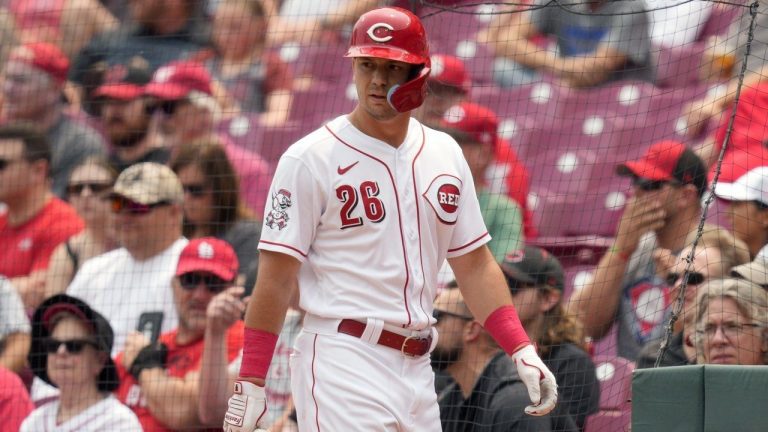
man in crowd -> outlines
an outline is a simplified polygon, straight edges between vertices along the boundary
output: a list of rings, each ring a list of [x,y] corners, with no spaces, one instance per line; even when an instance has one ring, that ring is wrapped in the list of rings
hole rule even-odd
[[[11,53],[10,59],[5,67],[2,91],[4,121],[24,121],[33,122],[46,134],[51,147],[51,159],[50,174],[53,192],[58,196],[63,198],[68,180],[73,168],[90,156],[106,154],[105,140],[94,129],[82,122],[77,122],[64,114],[65,105],[62,101],[62,93],[65,83],[69,62],[65,55],[54,45],[43,43],[30,43],[15,48]]]
[[[4,277],[0,276],[0,368],[6,368],[16,373],[20,373],[25,368],[27,355],[30,347],[30,333],[31,329],[29,319],[21,299],[9,280]]]
[[[214,96],[211,76],[201,63],[180,61],[171,63],[158,69],[145,90],[145,96],[155,99],[149,102],[157,118],[156,136],[151,137],[156,146],[170,149],[171,155],[182,146],[212,138],[220,141],[239,177],[241,196],[250,208],[260,215],[263,211],[271,178],[268,165],[258,154],[234,145],[223,136],[216,134],[215,124],[221,115],[221,109]]]
[[[202,426],[198,408],[201,362],[208,362],[212,370],[208,379],[217,380],[216,385],[228,388],[235,379],[234,372],[230,378],[228,365],[236,359],[242,347],[243,322],[240,318],[246,309],[241,297],[245,289],[234,285],[238,269],[237,256],[226,242],[210,237],[191,240],[181,253],[172,283],[174,301],[179,314],[179,326],[160,336],[159,343],[153,343],[141,333],[132,333],[128,338],[124,352],[117,359],[121,384],[117,391],[118,398],[136,413],[144,429],[153,431],[187,429]],[[218,350],[205,350],[210,359],[204,357],[204,346],[209,340],[220,343]]]
[[[526,331],[535,342],[544,362],[553,373],[559,385],[559,404],[551,414],[554,431],[583,430],[587,416],[599,410],[600,388],[595,372],[595,366],[583,346],[584,339],[580,323],[563,307],[564,275],[562,266],[556,258],[545,250],[530,245],[508,254],[501,265],[514,301],[520,312],[520,317]]]
[[[6,209],[0,216],[0,274],[8,278],[17,290],[27,308],[34,308],[42,301],[45,290],[46,270],[52,253],[59,244],[83,229],[84,223],[70,206],[50,193],[49,172],[51,160],[51,150],[46,137],[30,124],[8,124],[0,127],[0,202],[5,203]]]
[[[170,168],[156,163],[149,162],[134,165],[122,172],[116,181],[111,197],[112,209],[116,216],[116,235],[122,247],[84,262],[66,293],[86,301],[95,309],[108,318],[115,333],[114,354],[122,350],[129,333],[137,328],[142,314],[146,312],[160,312],[162,316],[162,328],[167,331],[177,326],[177,312],[174,306],[171,283],[180,253],[188,241],[182,237],[182,207],[184,194],[180,181]]]
[[[618,174],[632,177],[634,196],[629,199],[622,215],[613,245],[600,261],[592,279],[571,297],[568,309],[582,320],[587,335],[595,339],[603,337],[614,323],[618,322],[618,354],[633,361],[642,345],[661,336],[670,301],[667,283],[658,275],[653,253],[658,248],[668,249],[675,256],[693,240],[701,215],[700,199],[707,188],[706,169],[701,159],[682,143],[673,141],[661,141],[652,145],[641,159],[628,162],[617,167]]]
[[[131,165],[143,162],[167,163],[170,158],[170,151],[159,144],[152,142],[150,134],[150,117],[147,111],[146,101],[143,95],[144,87],[151,79],[148,62],[142,57],[135,56],[126,64],[114,65],[104,76],[104,83],[95,90],[94,94],[101,102],[101,118],[113,150],[109,161],[119,172]]]
[[[440,335],[432,357],[433,368],[447,372],[453,381],[439,391],[438,398],[442,428],[444,432],[483,430],[503,432],[511,430],[530,431],[551,431],[551,415],[540,417],[524,415],[523,408],[529,403],[526,388],[518,376],[514,363],[503,352],[479,322],[475,321],[469,309],[464,302],[460,290],[454,287],[444,290],[435,301],[434,315],[437,320],[436,327]]]

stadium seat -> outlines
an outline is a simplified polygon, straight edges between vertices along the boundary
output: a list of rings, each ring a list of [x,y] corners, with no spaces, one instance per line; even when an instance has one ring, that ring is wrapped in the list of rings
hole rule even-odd
[[[566,234],[574,236],[591,235],[610,237],[615,234],[625,204],[631,193],[630,178],[618,176],[615,172],[615,168],[618,162],[623,161],[616,154],[615,159],[602,160],[593,165],[583,193],[580,198],[580,205],[573,210],[564,230]]]
[[[727,34],[730,27],[733,22],[740,17],[742,13],[749,14],[748,9],[734,4],[719,4],[714,4],[709,18],[699,35],[699,41],[705,41],[712,36],[723,35]]]
[[[264,128],[261,148],[259,152],[266,161],[271,164],[276,165],[280,158],[287,148],[308,133],[317,128],[320,124],[294,123],[290,123],[283,126]]]
[[[659,87],[671,87],[675,88],[692,86],[700,82],[700,73],[701,59],[706,47],[704,41],[683,46],[665,47],[655,47],[655,53],[656,57],[655,62],[657,66],[656,77],[656,82]]]
[[[542,155],[554,150],[566,151],[584,149],[594,152],[597,158],[611,158],[620,129],[614,120],[599,115],[583,117],[575,117],[568,119],[556,118],[552,121],[541,120],[540,124],[549,124],[546,128],[532,131],[528,145],[519,149],[520,157],[533,167],[537,166],[535,161]]]
[[[599,116],[613,120],[614,122],[633,123],[641,124],[647,112],[649,98],[653,93],[653,85],[642,81],[619,81],[596,88],[583,90],[571,89],[563,89],[558,106],[557,118],[567,119],[581,117]]]
[[[260,153],[260,149],[263,135],[263,129],[260,122],[258,113],[243,113],[243,114],[221,121],[217,126],[217,131],[236,145]]]
[[[586,432],[613,432],[628,431],[631,423],[631,387],[632,373],[635,367],[634,362],[618,357],[598,355],[593,359],[595,363],[597,376],[600,383],[600,400],[598,413],[588,416],[584,430]]]
[[[355,107],[355,99],[350,97],[350,91],[354,92],[354,85],[350,82],[341,82],[335,85],[323,84],[321,83],[308,89],[294,92],[289,119],[299,121],[312,120],[323,115],[328,120],[342,114],[350,112]]]
[[[342,44],[316,45],[301,45],[290,43],[283,45],[280,49],[281,59],[290,65],[296,78],[311,78],[318,82],[327,83],[350,82],[352,74],[351,63],[343,57],[346,52],[346,45]]]
[[[534,158],[530,158],[525,162],[535,168],[531,173],[530,184],[540,190],[546,190],[550,193],[567,198],[582,197],[587,190],[588,183],[591,175],[591,171],[597,162],[597,155],[588,149],[578,149],[566,150],[554,149]]]
[[[565,236],[564,229],[569,214],[575,203],[572,197],[568,197],[550,192],[547,188],[539,189],[532,185],[528,197],[528,205],[533,213],[534,224],[537,228],[540,237],[552,237],[557,238]]]

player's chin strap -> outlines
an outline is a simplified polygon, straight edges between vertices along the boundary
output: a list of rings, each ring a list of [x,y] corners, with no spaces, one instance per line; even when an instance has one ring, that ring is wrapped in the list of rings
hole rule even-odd
[[[395,85],[388,90],[387,100],[392,108],[401,113],[407,112],[420,106],[423,102],[426,95],[426,81],[431,71],[430,65],[426,64],[419,72],[415,78],[401,85]]]

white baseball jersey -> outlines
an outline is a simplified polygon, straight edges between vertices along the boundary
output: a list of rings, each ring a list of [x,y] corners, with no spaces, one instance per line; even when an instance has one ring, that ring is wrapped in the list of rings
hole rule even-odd
[[[299,276],[302,308],[309,314],[327,318],[380,319],[387,323],[418,330],[428,327],[432,322],[432,306],[436,293],[437,274],[445,258],[461,256],[488,242],[490,238],[482,219],[471,174],[458,144],[447,134],[430,129],[411,118],[405,142],[397,148],[364,134],[352,125],[345,116],[341,116],[292,145],[281,158],[271,186],[259,248],[291,255],[303,262]]]

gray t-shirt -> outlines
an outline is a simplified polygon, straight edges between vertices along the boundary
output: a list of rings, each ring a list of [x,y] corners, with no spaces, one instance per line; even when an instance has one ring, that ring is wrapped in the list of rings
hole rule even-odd
[[[590,10],[587,3],[569,4],[564,8],[547,0],[537,0],[536,5],[542,7],[531,12],[530,18],[533,25],[539,32],[556,36],[559,53],[563,58],[591,54],[601,46],[607,46],[626,55],[628,64],[612,73],[609,80],[634,79],[653,81],[654,77],[650,52],[651,42],[649,32],[649,22],[644,1],[638,0],[620,0],[606,1],[595,11]]]
[[[55,194],[61,198],[65,198],[67,185],[73,169],[90,156],[106,156],[106,144],[103,138],[96,130],[84,123],[73,120],[63,114],[58,122],[48,131],[48,138],[51,145],[52,156],[51,167],[52,189]]]
[[[30,333],[31,329],[29,319],[25,312],[24,306],[16,290],[12,284],[7,278],[0,276],[0,345],[7,336],[14,333]]]
[[[759,73],[761,69],[768,59],[768,4],[761,1],[758,6],[757,15],[755,19],[754,36],[750,50],[750,56],[747,63],[747,72]],[[736,64],[733,72],[735,76],[740,72],[742,61],[746,52],[751,17],[749,7],[744,7],[738,12],[740,15],[732,24],[726,37],[727,52],[733,52],[735,56]]]

